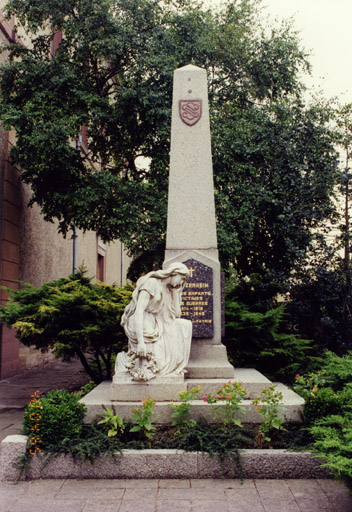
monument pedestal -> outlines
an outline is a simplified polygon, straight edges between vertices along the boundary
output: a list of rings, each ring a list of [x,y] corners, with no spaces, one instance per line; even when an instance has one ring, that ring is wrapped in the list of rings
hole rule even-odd
[[[117,380],[113,383],[106,381],[100,384],[83,398],[80,402],[84,404],[87,409],[87,413],[84,421],[88,423],[98,421],[105,416],[104,409],[109,408],[126,420],[131,417],[132,409],[142,407],[141,401],[150,397],[155,400],[154,419],[156,424],[165,425],[171,425],[173,420],[171,416],[173,409],[170,404],[179,402],[179,396],[170,398],[176,391],[176,386],[181,384],[171,380],[168,384],[160,379],[152,383],[124,383]],[[243,423],[251,423],[260,424],[263,418],[252,403],[253,399],[261,396],[262,390],[272,384],[270,380],[254,369],[245,369],[235,368],[235,377],[230,381],[239,381],[247,391],[247,395],[240,405],[244,408],[244,412],[237,413]],[[185,378],[181,391],[190,390],[197,386],[201,386],[198,400],[191,401],[191,418],[197,421],[202,418],[211,423],[217,423],[212,408],[226,402],[219,402],[214,405],[203,401],[204,397],[209,393],[213,394],[229,380],[228,378],[199,378],[193,379]],[[286,422],[301,422],[304,400],[285,385],[278,383],[277,388],[283,395],[282,405],[283,409],[279,416]]]
[[[197,339],[193,339],[192,342],[190,358],[187,367],[187,378],[192,379],[233,379],[235,371],[233,366],[228,362],[226,347],[221,344],[209,344],[207,340]]]
[[[111,387],[111,393],[110,397],[112,401],[139,401],[147,399],[150,397],[157,401],[177,400],[179,394],[188,388],[183,375],[158,376],[146,382],[139,382],[133,381],[129,375],[123,376],[115,375]]]

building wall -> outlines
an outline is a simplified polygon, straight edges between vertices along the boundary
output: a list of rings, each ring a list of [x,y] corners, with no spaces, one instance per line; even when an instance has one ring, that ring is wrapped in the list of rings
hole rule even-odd
[[[31,192],[29,187],[21,182],[21,197],[23,206],[20,227],[20,239],[19,280],[25,282],[29,282],[35,286],[39,286],[43,283],[70,275],[73,271],[73,239],[68,237],[65,239],[58,231],[58,224],[45,222],[40,212],[40,208],[36,205],[30,208],[26,207],[31,196]],[[98,276],[98,254],[99,259],[103,258],[103,275],[99,276],[101,280],[109,284],[125,284],[129,259],[123,252],[121,243],[117,242],[105,245],[100,242],[94,232],[83,233],[78,230],[77,237],[77,254],[76,258],[78,267],[82,265],[87,269],[87,275],[95,280]],[[18,371],[45,363],[55,358],[51,353],[42,353],[32,348],[19,344],[18,353]]]
[[[27,207],[31,194],[30,188],[21,182],[19,172],[7,162],[8,133],[0,131],[0,229],[1,233],[0,254],[0,284],[9,288],[16,289],[19,281],[26,282],[39,286],[45,282],[68,276],[73,270],[73,239],[63,237],[58,231],[57,223],[44,222],[39,206]],[[125,283],[129,260],[120,242],[104,244],[100,241],[94,232],[83,233],[78,231],[76,244],[77,266],[83,265],[87,270],[87,275],[95,280],[97,278],[109,284],[115,283],[119,285]],[[0,368],[0,378],[5,378],[31,367],[46,363],[55,357],[50,353],[42,353],[32,348],[23,346],[15,337],[15,331],[3,325],[0,328],[0,347],[1,351]],[[9,295],[3,289],[0,294],[1,303],[5,305]]]
[[[18,285],[19,273],[20,229],[21,201],[17,171],[7,164],[7,152],[8,138],[6,132],[0,131],[0,138],[0,235],[1,239],[0,250],[0,285],[12,289],[16,289]],[[19,343],[15,336],[15,331],[4,326],[0,326],[0,343],[1,347],[0,356],[0,376],[6,376],[14,374],[18,371],[19,361]],[[4,290],[0,290],[0,301],[1,305],[5,305],[8,298],[8,293]]]
[[[39,286],[44,282],[67,276],[73,272],[73,239],[68,236],[66,240],[59,232],[57,223],[49,223],[44,221],[38,206],[34,204],[32,208],[24,207],[22,212],[21,225],[20,270],[20,280]],[[83,233],[78,230],[77,241],[77,266],[84,266],[87,270],[87,276],[97,278],[98,254],[104,258],[105,268],[103,281],[109,284],[115,283],[120,284],[125,283],[128,260],[127,256],[123,254],[123,264],[121,276],[121,243],[117,242],[104,245],[100,242],[94,232]],[[29,187],[21,183],[21,192],[23,204],[27,205],[31,195]]]
[[[0,128],[0,285],[10,288],[17,288],[19,275],[20,231],[21,197],[17,173],[8,163],[8,134]],[[0,323],[0,379],[17,373],[19,366],[19,348],[20,344],[15,337],[15,332]],[[0,0],[0,44],[6,43],[15,39],[12,23],[5,20],[2,10],[7,0]],[[9,297],[6,291],[0,289],[0,302],[3,306]],[[0,54],[0,64],[6,60],[6,52]]]

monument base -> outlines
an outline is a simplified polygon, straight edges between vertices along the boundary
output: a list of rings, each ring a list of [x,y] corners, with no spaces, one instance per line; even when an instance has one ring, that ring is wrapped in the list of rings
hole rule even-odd
[[[111,400],[122,401],[138,401],[152,398],[157,401],[162,401],[177,400],[179,394],[188,388],[183,375],[171,375],[164,377],[158,376],[146,382],[139,382],[133,381],[129,375],[115,375],[111,387]]]
[[[233,379],[235,370],[233,366],[228,362],[226,347],[221,344],[210,344],[205,340],[197,340],[193,339],[192,342],[190,358],[186,368],[187,372],[187,378],[192,379]]]
[[[141,407],[141,401],[153,396],[155,400],[155,407],[154,411],[155,423],[162,425],[171,425],[173,419],[171,415],[173,411],[171,404],[179,401],[179,397],[167,399],[168,393],[176,392],[176,385],[182,387],[181,391],[190,390],[198,385],[202,387],[198,400],[192,401],[191,418],[197,421],[203,418],[212,423],[217,421],[212,411],[214,407],[222,404],[209,404],[202,399],[208,393],[213,394],[229,380],[223,378],[193,379],[185,378],[182,384],[167,378],[160,378],[153,383],[124,383],[115,380],[113,384],[109,381],[103,382],[79,401],[88,409],[84,422],[89,423],[97,421],[104,417],[104,409],[109,408],[122,416],[126,420],[130,418],[132,409]],[[244,369],[236,368],[234,377],[230,380],[241,382],[247,391],[247,395],[240,405],[243,407],[243,412],[237,413],[243,423],[261,423],[263,418],[251,400],[260,396],[263,389],[271,385],[271,381],[254,369]],[[283,396],[282,404],[282,410],[279,415],[287,422],[301,422],[304,399],[283,384],[276,383],[278,391],[282,392]],[[152,393],[159,393],[163,397],[157,399],[157,395]]]

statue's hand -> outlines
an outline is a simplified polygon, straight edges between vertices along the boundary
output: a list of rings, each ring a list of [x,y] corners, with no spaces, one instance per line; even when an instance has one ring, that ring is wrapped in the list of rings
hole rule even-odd
[[[143,341],[142,343],[140,342],[137,347],[136,352],[139,357],[145,357],[147,352],[146,344]]]

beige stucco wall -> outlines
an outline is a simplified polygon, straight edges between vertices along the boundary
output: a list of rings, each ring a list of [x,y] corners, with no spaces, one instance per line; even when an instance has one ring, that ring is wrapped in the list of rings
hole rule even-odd
[[[30,187],[21,183],[22,207],[20,257],[20,280],[39,286],[45,282],[68,276],[73,271],[73,240],[69,238],[65,239],[58,231],[57,224],[44,221],[37,204],[30,208],[26,206],[30,200],[31,194]],[[105,282],[109,284],[115,283],[119,285],[125,283],[129,263],[129,259],[123,251],[122,243],[118,242],[107,244],[103,244],[99,242],[95,233],[91,232],[83,233],[78,230],[77,245],[77,266],[84,265],[87,270],[87,276],[96,278],[97,270],[97,263],[98,245],[100,253],[104,255],[105,261]],[[50,355],[43,355],[28,347],[20,346],[20,368],[35,366],[51,359]]]
[[[31,197],[31,188],[20,181],[21,210],[19,280],[39,286],[45,282],[68,276],[73,270],[73,238],[64,238],[58,231],[58,222],[52,223],[44,221],[38,205],[27,206]],[[77,266],[84,265],[87,270],[87,275],[95,279],[97,272],[97,258],[98,252],[104,256],[105,268],[104,281],[109,284],[115,283],[120,285],[125,283],[130,259],[126,255],[120,242],[105,244],[101,243],[94,232],[83,233],[78,230],[77,243],[77,253],[76,260]],[[55,358],[51,353],[43,354],[33,348],[20,345],[19,352],[19,371],[41,365]],[[14,142],[14,133],[10,132],[9,137],[10,143]]]
[[[30,40],[24,29],[17,19],[16,23],[17,27],[17,38],[20,38],[23,44],[27,46],[30,46]],[[5,9],[6,5],[8,2],[8,0],[0,0],[0,18],[2,21],[5,17]],[[12,29],[14,26],[14,19],[12,16],[10,19],[6,18],[6,21],[10,26]]]
[[[26,207],[32,195],[28,186],[22,184],[22,194],[23,202],[21,226],[20,275],[21,280],[39,286],[44,282],[67,276],[72,273],[73,265],[73,239],[65,238],[58,232],[57,223],[45,222],[40,212],[40,208],[36,205],[30,208]],[[105,282],[109,284],[123,284],[126,280],[126,273],[128,269],[128,257],[122,252],[123,261],[122,274],[121,276],[121,242],[106,244],[99,243],[101,250],[104,254],[106,267]],[[83,233],[78,230],[77,245],[77,266],[85,265],[89,277],[95,277],[97,273],[97,264],[98,242],[96,234],[92,232]]]
[[[40,208],[36,205],[30,208],[26,207],[31,195],[30,187],[21,184],[22,196],[21,240],[20,253],[20,280],[38,286],[45,282],[68,276],[72,273],[73,265],[73,239],[64,239],[58,231],[56,223],[45,222],[40,212]],[[119,285],[125,283],[129,263],[129,259],[123,251],[122,243],[118,242],[104,245],[99,242],[95,233],[89,232],[84,234],[78,231],[77,244],[77,266],[85,265],[89,277],[95,277],[97,273],[97,260],[98,246],[105,259],[105,282],[109,284],[115,283]],[[42,354],[36,350],[20,345],[19,362],[20,369],[32,367],[44,363],[54,358],[51,354]]]

